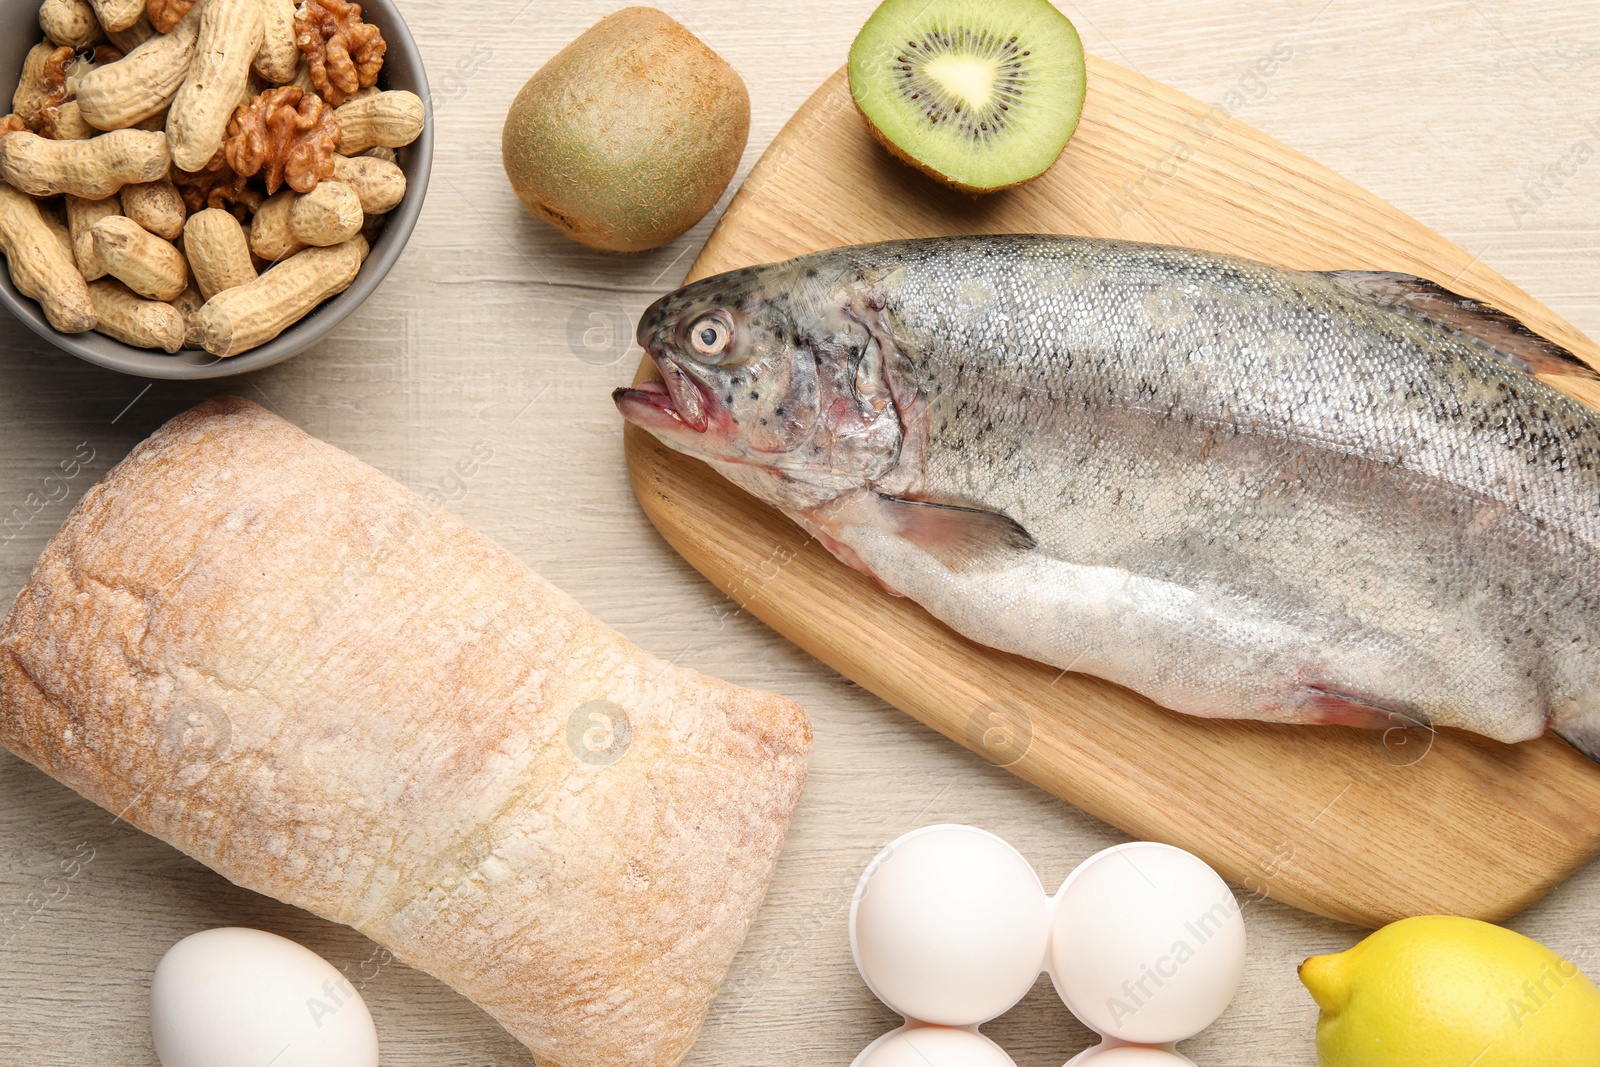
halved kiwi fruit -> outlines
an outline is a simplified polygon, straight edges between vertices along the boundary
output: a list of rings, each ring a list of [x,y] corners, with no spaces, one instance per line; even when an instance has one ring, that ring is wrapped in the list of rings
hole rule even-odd
[[[1018,185],[1042,174],[1058,158],[1077,126],[1085,95],[1085,63],[1081,41],[1072,23],[1046,0],[886,0],[870,17],[851,47],[848,69],[852,98],[876,135],[891,152],[934,177],[967,192],[982,193]]]

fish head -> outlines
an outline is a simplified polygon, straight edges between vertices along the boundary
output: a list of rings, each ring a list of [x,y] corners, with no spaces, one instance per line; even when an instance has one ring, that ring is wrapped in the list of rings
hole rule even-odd
[[[793,262],[735,271],[693,283],[656,301],[642,316],[636,337],[660,373],[660,380],[614,391],[613,397],[623,416],[675,449],[713,464],[722,473],[777,507],[806,509],[873,480],[895,462],[901,428],[881,373],[882,356],[871,328],[854,317],[848,287]]]

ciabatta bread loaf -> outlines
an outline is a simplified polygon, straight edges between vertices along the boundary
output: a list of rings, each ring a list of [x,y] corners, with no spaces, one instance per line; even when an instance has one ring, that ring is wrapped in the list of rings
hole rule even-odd
[[[231,399],[208,403],[170,422],[91,489],[49,545],[0,634],[0,741],[54,777],[241,885],[354,927],[477,1002],[531,1049],[542,1067],[657,1067],[683,1059],[762,898],[803,783],[809,725],[798,705],[665,664],[618,636],[500,547],[384,475],[249,402]]]

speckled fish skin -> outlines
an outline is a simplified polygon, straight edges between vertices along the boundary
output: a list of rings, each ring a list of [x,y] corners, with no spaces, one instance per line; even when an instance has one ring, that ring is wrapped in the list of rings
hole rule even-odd
[[[1387,276],[1297,272],[1192,250],[1059,237],[978,235],[844,248],[708,279],[663,298],[642,317],[638,336],[667,381],[615,394],[623,415],[790,515],[839,556],[980,643],[1115,681],[1185,714],[1379,727],[1417,720],[1515,743],[1554,729],[1593,759],[1600,750],[1600,416],[1512,364],[1519,344],[1564,357],[1552,344],[1489,321],[1481,340],[1382,296]]]

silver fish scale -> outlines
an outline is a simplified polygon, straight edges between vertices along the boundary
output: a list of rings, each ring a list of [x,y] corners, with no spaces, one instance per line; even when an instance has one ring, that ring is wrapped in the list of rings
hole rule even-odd
[[[1600,574],[1596,559],[1599,435],[1595,414],[1449,332],[1361,297],[1332,279],[1184,250],[1056,239],[988,238],[936,247],[879,246],[882,268],[899,268],[887,302],[906,372],[928,399],[930,440],[917,495],[1009,514],[1055,558],[1162,580],[1282,620],[1306,619],[1322,644],[1395,658],[1380,677],[1340,676],[1332,662],[1302,664],[1296,681],[1455,721],[1466,706],[1518,697],[1523,731],[1537,731],[1566,674],[1587,693],[1592,687]],[[1040,634],[1046,659],[1078,654],[1081,636]],[[1225,682],[1206,699],[1236,711],[1239,697]],[[1551,669],[1548,645],[1581,664],[1576,672]],[[1293,715],[1296,699],[1275,685],[1268,698]],[[1188,694],[1196,679],[1166,678],[1160,688]],[[1174,674],[1191,634],[1174,634]]]
[[[891,302],[898,335],[924,357],[929,395],[958,395],[979,374],[988,390],[1012,392],[1019,401],[1103,401],[1162,418],[1184,417],[1393,463],[1504,504],[1600,547],[1600,420],[1589,408],[1543,385],[1445,330],[1364,300],[1321,275],[1293,272],[1183,249],[1062,239],[986,237],[950,240],[948,248],[872,246],[875,252],[906,270]],[[987,254],[965,255],[960,243],[977,243]]]
[[[904,428],[903,459],[892,473],[799,518],[849,548],[855,562],[976,641],[1120,682],[1182,712],[1283,721],[1346,721],[1387,710],[1512,741],[1537,736],[1549,724],[1594,756],[1600,742],[1600,416],[1507,363],[1479,342],[1364,295],[1343,279],[1183,249],[1059,237],[983,236],[889,243],[830,251],[740,275],[738,307],[758,321],[764,305],[778,309],[798,348],[835,330],[841,294],[872,290],[893,345],[886,364]],[[1006,515],[1037,544],[955,568],[873,509],[884,493]],[[764,484],[741,471],[721,468],[760,496]],[[700,306],[719,292],[715,279],[695,291]]]

